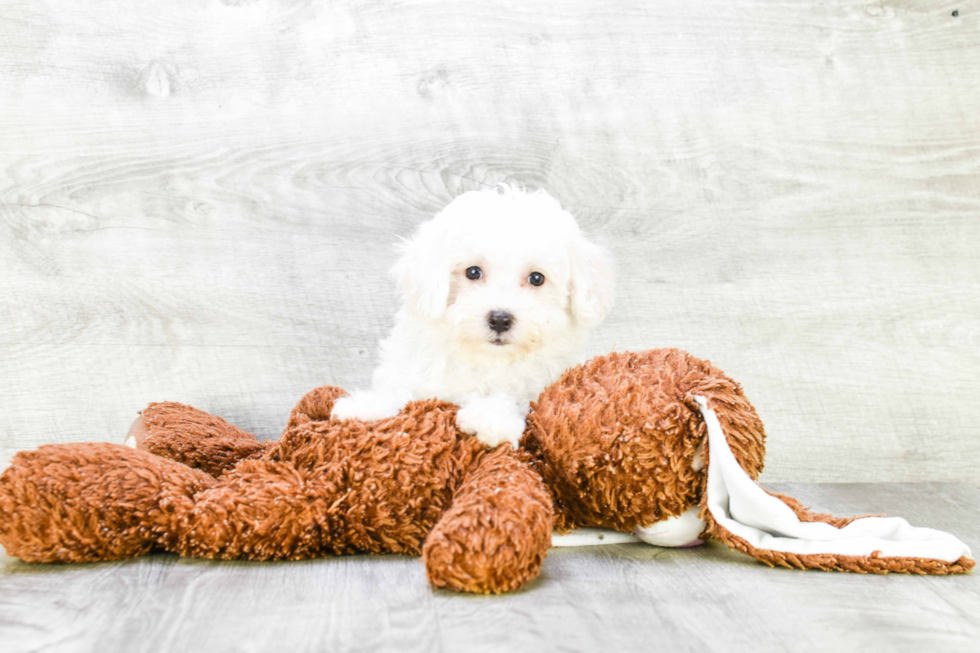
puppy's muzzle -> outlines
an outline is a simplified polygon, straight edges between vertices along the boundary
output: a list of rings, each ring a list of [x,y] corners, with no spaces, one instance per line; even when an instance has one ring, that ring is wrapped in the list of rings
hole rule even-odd
[[[508,331],[511,327],[515,320],[512,314],[504,311],[492,311],[488,313],[487,318],[489,328],[499,334]]]

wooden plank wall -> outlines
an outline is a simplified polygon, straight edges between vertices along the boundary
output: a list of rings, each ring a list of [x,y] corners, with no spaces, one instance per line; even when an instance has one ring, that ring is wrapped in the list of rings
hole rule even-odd
[[[151,400],[174,399],[209,410],[265,437],[276,437],[294,400],[319,383],[354,387],[368,382],[377,339],[388,329],[397,300],[386,276],[393,242],[462,191],[506,180],[548,188],[619,261],[619,303],[591,343],[591,353],[674,345],[710,359],[743,383],[769,430],[769,481],[980,481],[980,447],[976,411],[980,369],[980,2],[788,2],[777,0],[629,2],[196,0],[154,3],[3,0],[0,4],[0,467],[18,450],[53,441],[120,440],[137,410]]]

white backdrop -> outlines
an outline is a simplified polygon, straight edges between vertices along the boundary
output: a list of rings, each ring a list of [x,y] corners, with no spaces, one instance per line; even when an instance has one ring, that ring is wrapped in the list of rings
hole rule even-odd
[[[609,2],[349,2],[197,1],[88,3],[23,1],[0,4],[0,467],[18,450],[53,441],[121,440],[136,411],[151,400],[176,399],[216,413],[264,437],[277,436],[294,401],[317,384],[367,384],[377,341],[390,325],[397,299],[386,275],[393,242],[462,191],[504,180],[546,187],[619,259],[618,304],[591,343],[591,353],[676,345],[711,360],[743,384],[770,434],[766,480],[833,481],[980,480],[980,437],[975,423],[980,374],[980,8],[978,2]]]

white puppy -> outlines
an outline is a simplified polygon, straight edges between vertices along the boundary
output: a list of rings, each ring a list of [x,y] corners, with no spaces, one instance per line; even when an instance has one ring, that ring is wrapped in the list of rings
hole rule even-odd
[[[603,320],[613,301],[613,275],[607,251],[585,240],[572,216],[544,191],[531,192],[500,185],[493,190],[468,192],[458,197],[400,246],[401,257],[391,270],[406,300],[389,337],[380,343],[381,363],[374,373],[372,391],[357,392],[335,403],[333,417],[377,420],[395,415],[408,401],[435,397],[458,404],[457,427],[491,446],[507,441],[515,448],[523,432],[530,403],[567,368],[579,364],[587,330]]]

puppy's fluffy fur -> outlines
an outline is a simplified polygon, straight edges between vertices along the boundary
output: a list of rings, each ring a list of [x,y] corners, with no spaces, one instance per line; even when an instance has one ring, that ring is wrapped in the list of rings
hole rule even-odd
[[[432,220],[421,225],[414,236],[400,245],[401,257],[391,270],[406,300],[389,337],[380,343],[381,362],[373,376],[373,390],[358,392],[335,403],[333,417],[373,420],[393,416],[410,400],[437,397],[460,405],[457,426],[491,446],[507,441],[515,447],[523,432],[530,403],[567,368],[579,363],[587,331],[603,320],[613,301],[613,275],[607,251],[585,239],[572,216],[544,191],[531,192],[500,185],[493,190],[468,192],[456,198]]]

